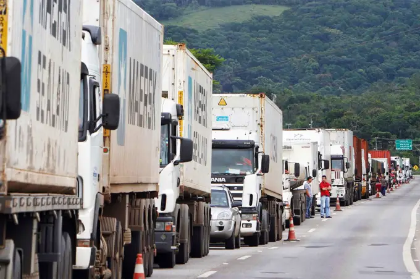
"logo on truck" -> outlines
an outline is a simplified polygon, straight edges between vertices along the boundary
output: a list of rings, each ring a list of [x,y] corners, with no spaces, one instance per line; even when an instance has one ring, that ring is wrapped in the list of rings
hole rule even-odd
[[[40,122],[63,131],[67,132],[68,128],[70,91],[71,77],[67,69],[68,63],[62,58],[72,54],[71,41],[72,34],[70,29],[71,23],[70,10],[71,4],[71,0],[64,0],[59,3],[56,1],[42,1],[39,5],[39,14],[38,24],[46,31],[47,35],[39,34],[39,40],[45,37],[49,40],[54,38],[62,47],[58,50],[53,50],[52,53],[60,52],[60,55],[56,55],[58,59],[52,58],[49,49],[37,51],[37,82],[36,119]],[[29,110],[29,96],[31,88],[30,84],[31,82],[30,74],[31,68],[32,38],[25,35],[22,39],[23,43],[22,55],[24,61],[22,82],[25,89],[23,91],[23,107]],[[29,5],[31,22],[33,22],[33,0],[29,2],[24,0],[24,10],[28,9],[27,5]],[[28,20],[24,12],[24,21]],[[26,47],[26,39],[30,39]],[[33,31],[31,25],[30,32]]]
[[[21,94],[21,100],[22,110],[29,111],[30,105],[31,77],[32,67],[31,60],[32,62],[32,41],[33,19],[33,0],[30,0],[31,3],[28,4],[29,0],[23,0],[23,6],[22,27],[23,25],[22,34],[22,40],[21,59],[22,65]]]
[[[226,179],[224,178],[211,178],[211,182],[226,182]]]
[[[278,148],[277,141],[278,143],[277,137],[272,134],[270,134],[271,147],[270,154],[270,159],[274,161],[275,162],[277,162],[278,158]]]
[[[119,54],[118,65],[118,92],[117,92],[120,97],[121,102],[120,103],[120,109],[119,126],[117,130],[117,143],[120,147],[125,145],[125,131],[126,99],[126,91],[127,69],[127,33],[124,29],[120,29],[119,34],[119,49],[118,56]]]

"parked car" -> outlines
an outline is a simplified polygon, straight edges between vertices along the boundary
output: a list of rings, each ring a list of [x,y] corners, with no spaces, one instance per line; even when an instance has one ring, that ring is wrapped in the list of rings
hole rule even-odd
[[[216,243],[225,242],[225,249],[231,249],[240,248],[241,241],[240,238],[240,230],[241,220],[239,208],[238,207],[242,204],[239,202],[235,202],[228,188],[224,186],[213,186],[211,190],[211,228],[210,239],[211,243]]]

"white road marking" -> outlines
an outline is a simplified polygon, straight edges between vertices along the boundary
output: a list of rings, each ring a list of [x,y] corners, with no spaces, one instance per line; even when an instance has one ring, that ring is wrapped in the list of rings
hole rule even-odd
[[[244,256],[237,259],[238,260],[243,260],[247,259],[251,257],[250,255],[246,255],[248,256]]]
[[[206,272],[198,276],[197,278],[206,278],[216,273],[218,271],[209,271],[207,272]]]
[[[322,220],[323,222],[328,221],[328,219],[324,219]]]
[[[337,213],[333,213],[332,215],[337,215]]]
[[[261,253],[263,251],[259,250],[257,252]]]
[[[412,274],[411,278],[414,279],[419,279],[420,275],[414,263],[414,260],[411,253],[411,248],[410,250],[415,235],[416,225],[416,212],[420,205],[420,200],[418,200],[411,213],[411,221],[408,235],[404,244],[403,249],[403,260],[406,268],[408,272]]]
[[[223,263],[224,265],[228,265],[228,263]]]
[[[267,249],[269,249],[270,250],[279,248],[277,247],[271,247]]]
[[[313,228],[309,230],[308,233],[311,233],[315,231],[317,229]]]
[[[416,250],[416,248],[414,247],[410,248],[413,250]]]
[[[415,262],[416,262],[420,261],[417,259],[412,260]]]

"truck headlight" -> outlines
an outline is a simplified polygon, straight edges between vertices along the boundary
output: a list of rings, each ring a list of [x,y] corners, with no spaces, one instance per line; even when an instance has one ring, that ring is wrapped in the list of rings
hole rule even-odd
[[[173,222],[156,222],[156,226],[155,230],[158,231],[172,231],[173,229]]]
[[[231,212],[227,211],[222,211],[224,212],[219,213],[217,217],[217,219],[224,220],[226,220],[231,219],[232,215]]]

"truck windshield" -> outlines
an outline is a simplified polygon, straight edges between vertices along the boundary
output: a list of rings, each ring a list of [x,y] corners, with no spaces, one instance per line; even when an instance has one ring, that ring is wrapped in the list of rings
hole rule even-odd
[[[221,190],[211,190],[211,207],[229,207],[227,195],[225,191]]]
[[[227,174],[250,174],[255,172],[253,148],[249,149],[212,149],[212,174],[220,174],[222,173]]]
[[[343,159],[332,159],[331,162],[331,168],[332,170],[336,170],[343,171]]]
[[[165,124],[167,125],[161,125],[161,133],[160,152],[160,165],[162,166],[166,166],[169,162],[169,124]]]

